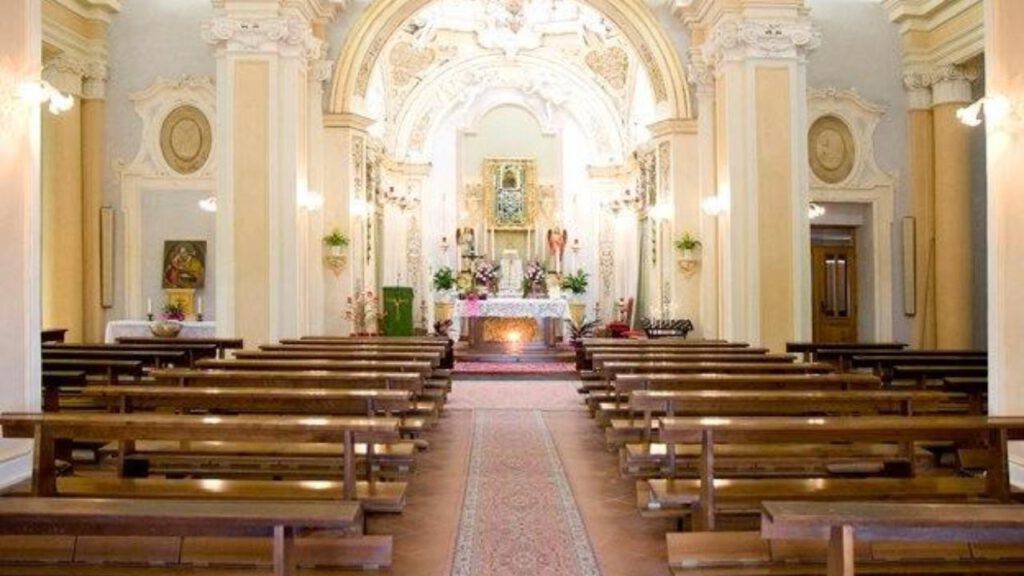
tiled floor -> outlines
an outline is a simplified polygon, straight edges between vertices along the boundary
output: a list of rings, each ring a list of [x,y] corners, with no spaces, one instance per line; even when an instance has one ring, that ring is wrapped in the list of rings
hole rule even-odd
[[[579,406],[580,399],[573,390],[575,383],[522,381],[518,382],[457,382],[444,418],[439,427],[428,435],[432,447],[418,457],[416,473],[411,480],[408,505],[403,515],[371,517],[369,529],[372,533],[395,535],[394,574],[402,576],[448,576],[450,572],[469,463],[474,409],[544,409],[544,419],[557,449],[600,566],[603,576],[667,576],[664,534],[673,527],[668,523],[639,518],[635,510],[634,482],[618,476],[615,455],[605,451],[601,431]]]

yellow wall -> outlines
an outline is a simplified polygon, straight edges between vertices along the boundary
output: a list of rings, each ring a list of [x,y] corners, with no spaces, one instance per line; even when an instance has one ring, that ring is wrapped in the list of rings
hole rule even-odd
[[[41,279],[42,299],[42,322],[44,327],[62,327],[68,329],[68,340],[81,342],[83,334],[82,164],[82,131],[80,102],[76,101],[73,109],[56,116],[46,111],[42,113],[42,257]]]
[[[784,351],[786,341],[792,339],[794,332],[794,281],[792,201],[793,178],[792,171],[792,135],[790,101],[790,74],[788,69],[775,67],[759,67],[755,72],[757,174],[760,308],[760,330],[763,344],[775,351]]]
[[[909,115],[909,127],[910,183],[916,231],[915,264],[916,273],[914,329],[911,342],[916,348],[931,349],[936,347],[935,282],[934,219],[934,142],[932,110],[910,110]]]
[[[234,188],[233,192],[235,277],[234,288],[236,333],[250,345],[266,343],[269,332],[269,210],[268,203],[269,181],[269,62],[252,60],[237,62],[235,72],[233,133],[234,151]]]

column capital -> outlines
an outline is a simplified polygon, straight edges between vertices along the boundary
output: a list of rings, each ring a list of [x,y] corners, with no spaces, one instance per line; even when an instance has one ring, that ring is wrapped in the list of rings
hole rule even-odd
[[[279,15],[252,17],[235,16],[228,14],[221,14],[202,24],[202,38],[220,51],[247,53],[263,53],[304,58],[310,60],[321,58],[324,42],[317,38],[310,23],[299,16]]]
[[[728,18],[718,23],[710,30],[706,40],[698,49],[703,60],[712,65],[722,62],[735,62],[760,59],[794,59],[803,61],[808,53],[818,47],[821,42],[821,34],[808,18],[780,20],[742,17]]]
[[[108,72],[106,63],[100,60],[80,57],[67,52],[63,52],[46,61],[43,66],[42,78],[61,91],[87,99],[105,99],[105,91]]]
[[[944,65],[936,68],[933,72],[933,79],[932,94],[933,106],[944,104],[955,103],[963,104],[973,101],[972,83],[980,76],[976,68],[952,65]]]
[[[330,59],[319,58],[310,61],[309,66],[311,78],[319,84],[332,79],[335,62]]]
[[[932,106],[932,94],[933,76],[927,72],[917,71],[905,73],[903,77],[903,84],[908,96],[908,108],[911,110],[930,110]]]
[[[686,67],[686,73],[688,81],[696,87],[696,92],[698,96],[714,96],[715,90],[715,69],[714,64],[708,61],[704,56],[703,51],[699,48],[692,48],[688,51]]]

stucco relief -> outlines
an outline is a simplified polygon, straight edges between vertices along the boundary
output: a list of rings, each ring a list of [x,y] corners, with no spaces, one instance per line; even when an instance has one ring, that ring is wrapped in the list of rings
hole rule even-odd
[[[204,166],[209,158],[212,145],[212,133],[209,121],[203,112],[192,105],[182,105],[171,111],[163,121],[160,136],[160,145],[163,158],[172,169],[180,174],[192,174]]]
[[[605,81],[613,89],[620,91],[626,87],[629,69],[629,60],[627,52],[620,46],[611,46],[606,48],[596,49],[586,54],[585,63],[591,70]]]

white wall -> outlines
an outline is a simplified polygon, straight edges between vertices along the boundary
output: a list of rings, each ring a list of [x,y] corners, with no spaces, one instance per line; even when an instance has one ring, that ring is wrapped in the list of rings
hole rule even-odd
[[[116,169],[117,161],[130,161],[138,149],[142,126],[129,95],[147,88],[159,77],[175,78],[185,74],[215,76],[216,68],[212,50],[200,37],[201,24],[214,15],[211,0],[134,0],[122,3],[122,11],[112,19],[109,32],[109,56],[110,68],[107,89],[106,151],[107,164],[104,181],[104,202],[106,206],[121,207],[120,188]],[[126,305],[124,287],[124,217],[119,213],[115,235],[115,305],[107,314],[107,320],[124,317]],[[208,299],[207,311],[212,312],[212,299]],[[148,221],[143,220],[143,233],[145,237]],[[150,279],[147,275],[146,282],[158,282],[160,278]],[[143,273],[150,274],[149,269],[144,262]],[[154,299],[154,308],[164,299]]]
[[[215,228],[215,215],[199,210],[197,202],[207,196],[209,192],[199,191],[168,190],[164,191],[144,191],[140,200],[142,237],[140,249],[142,257],[143,303],[148,298],[152,299],[154,310],[157,314],[165,299],[162,286],[163,244],[168,240],[205,240],[207,244],[207,270],[205,288],[196,290],[196,296],[204,299],[205,320],[215,320],[215,300],[216,272],[213,263]]]
[[[517,106],[499,106],[488,112],[480,122],[475,133],[463,133],[461,171],[464,182],[481,180],[483,162],[489,158],[531,158],[537,160],[538,178],[540,183],[545,184],[553,183],[560,184],[560,158],[559,139],[554,135],[546,135],[542,133],[540,125],[531,113]]]
[[[887,110],[875,133],[876,158],[881,169],[897,173],[894,222],[898,223],[911,209],[907,187],[907,103],[902,81],[901,50],[897,27],[890,23],[883,5],[871,0],[808,0],[812,18],[822,34],[822,45],[810,54],[807,71],[809,88],[853,88],[868,100],[885,106]],[[901,238],[896,234],[892,242],[894,267],[892,296],[893,305],[894,340],[911,341],[911,321],[902,312]]]

